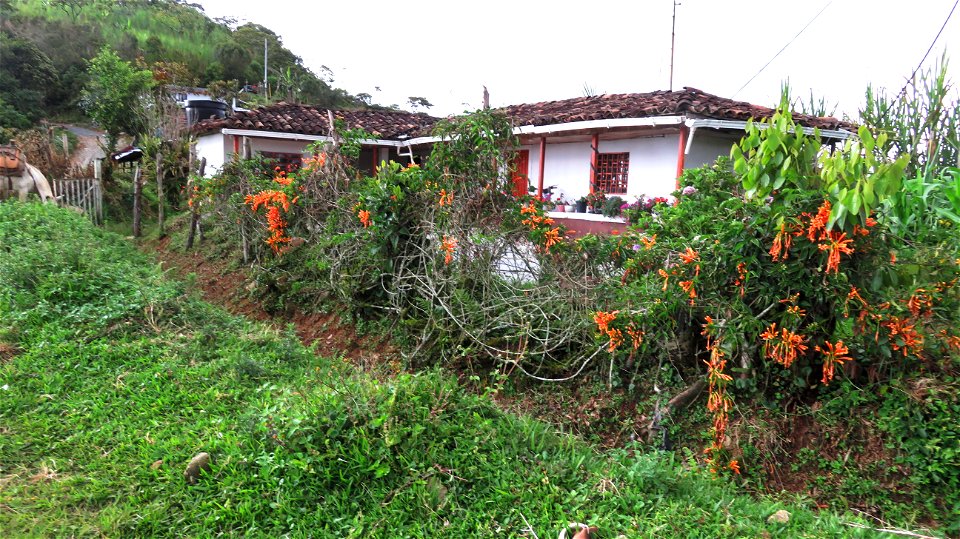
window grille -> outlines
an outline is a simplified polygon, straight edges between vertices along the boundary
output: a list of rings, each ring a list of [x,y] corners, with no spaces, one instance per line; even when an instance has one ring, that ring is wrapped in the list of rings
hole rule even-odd
[[[621,153],[599,153],[597,157],[596,184],[593,189],[608,194],[626,194],[628,184],[629,152],[623,152]]]

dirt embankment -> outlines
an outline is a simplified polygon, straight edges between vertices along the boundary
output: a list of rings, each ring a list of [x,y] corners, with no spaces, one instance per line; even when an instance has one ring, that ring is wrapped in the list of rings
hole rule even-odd
[[[308,346],[315,344],[318,353],[326,355],[340,354],[366,371],[385,371],[396,372],[400,369],[399,353],[385,339],[358,335],[354,327],[342,322],[336,313],[307,313],[293,307],[281,314],[269,312],[251,296],[250,281],[244,270],[230,269],[225,261],[205,258],[200,252],[184,252],[170,245],[170,236],[146,247],[157,256],[165,269],[173,272],[183,279],[190,274],[196,275],[195,283],[204,300],[225,307],[229,312],[273,324],[279,327],[292,324],[301,341]]]
[[[398,350],[382,338],[358,335],[354,327],[343,322],[337,313],[305,313],[293,307],[282,313],[270,312],[253,296],[250,277],[245,271],[231,268],[224,260],[208,258],[199,251],[185,252],[167,237],[158,242],[144,245],[144,249],[154,254],[165,268],[182,278],[194,273],[194,281],[204,300],[222,306],[232,313],[271,323],[279,327],[292,323],[301,341],[308,346],[316,343],[318,353],[326,355],[342,355],[363,370],[375,376],[387,376],[399,373],[404,368]],[[577,384],[564,387],[551,385],[548,392],[536,387],[537,383],[522,378],[512,381],[516,389],[509,394],[496,392],[493,399],[508,412],[536,417],[605,447],[617,447],[645,435],[644,430],[650,418],[637,413],[637,401],[620,390],[609,391],[603,386],[586,383],[590,390],[578,389]],[[477,373],[478,366],[454,365],[451,369],[466,387],[482,392],[485,388],[484,382],[474,383],[468,375]]]

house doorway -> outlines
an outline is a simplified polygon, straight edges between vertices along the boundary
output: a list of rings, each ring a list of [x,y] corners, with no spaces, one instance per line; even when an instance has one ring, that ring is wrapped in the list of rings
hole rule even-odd
[[[519,198],[528,194],[529,182],[529,150],[517,150],[514,154],[510,164],[512,184],[512,192],[515,197]]]

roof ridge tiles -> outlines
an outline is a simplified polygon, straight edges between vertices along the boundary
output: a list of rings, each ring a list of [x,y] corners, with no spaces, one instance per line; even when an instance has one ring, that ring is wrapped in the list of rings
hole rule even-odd
[[[727,120],[743,121],[752,118],[757,119],[769,117],[776,109],[722,97],[687,85],[681,90],[657,90],[649,92],[624,94],[607,94],[533,103],[511,105],[500,108],[519,125],[544,125],[599,118],[605,119],[647,117],[657,115],[674,115],[689,114]],[[793,117],[801,125],[826,129],[852,129],[852,124],[830,117],[819,117],[794,112]]]

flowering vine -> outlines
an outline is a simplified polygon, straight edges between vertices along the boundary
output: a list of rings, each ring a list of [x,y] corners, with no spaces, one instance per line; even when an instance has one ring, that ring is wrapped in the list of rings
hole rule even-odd
[[[534,239],[545,252],[549,252],[552,247],[560,243],[564,239],[563,231],[559,226],[555,226],[555,221],[545,215],[542,209],[542,204],[538,204],[536,200],[531,200],[525,205],[521,206],[520,210],[520,214],[522,218],[521,223],[529,228]]]
[[[277,255],[282,254],[281,247],[292,240],[287,233],[287,222],[284,215],[289,212],[291,204],[295,204],[299,200],[296,196],[291,199],[287,191],[280,189],[266,189],[254,194],[247,195],[243,202],[250,207],[252,212],[257,212],[261,207],[266,208],[267,227],[270,235],[265,241]],[[286,172],[278,168],[272,181],[282,188],[292,188],[293,178],[288,177]]]
[[[827,384],[833,379],[836,365],[840,364],[851,359],[848,355],[849,351],[841,339],[834,345],[828,341],[824,343],[824,347],[815,346],[815,350],[823,354],[823,370],[822,383]]]
[[[457,241],[456,239],[446,235],[444,235],[440,247],[441,251],[445,253],[444,261],[446,265],[449,265],[453,259],[453,254],[457,246]]]
[[[726,365],[725,353],[721,347],[721,339],[716,336],[717,330],[716,323],[712,317],[706,315],[701,334],[706,337],[706,348],[709,353],[708,359],[704,361],[707,367],[708,394],[707,409],[713,415],[712,428],[712,444],[704,451],[707,455],[707,462],[712,472],[717,473],[718,469],[717,464],[723,449],[729,418],[729,414],[733,405],[733,399],[728,395],[727,387],[732,377],[724,372]],[[736,474],[740,474],[740,465],[735,459],[728,463],[728,468]]]

